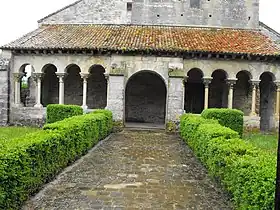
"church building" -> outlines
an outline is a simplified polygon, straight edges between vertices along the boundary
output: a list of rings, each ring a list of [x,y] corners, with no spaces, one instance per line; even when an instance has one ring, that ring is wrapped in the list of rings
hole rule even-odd
[[[259,0],[87,0],[79,0],[39,20],[37,29],[16,40],[1,47],[3,51],[0,61],[0,124],[42,125],[46,117],[46,105],[51,104],[73,104],[81,106],[87,112],[93,109],[105,108],[112,110],[115,122],[125,126],[131,123],[145,123],[150,126],[157,125],[165,126],[170,123],[176,123],[184,112],[199,114],[206,108],[232,108],[242,110],[245,115],[244,120],[246,127],[256,127],[266,131],[275,128],[279,119],[280,103],[280,34],[259,21]]]

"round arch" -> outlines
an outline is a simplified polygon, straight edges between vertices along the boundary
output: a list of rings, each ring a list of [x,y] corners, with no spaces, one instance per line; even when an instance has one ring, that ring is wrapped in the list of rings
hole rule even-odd
[[[88,86],[87,102],[88,108],[93,109],[104,109],[107,105],[107,82],[106,78],[104,74],[106,70],[104,66],[97,64],[93,64],[89,69]]]
[[[252,92],[250,80],[252,79],[252,76],[250,72],[245,70],[240,70],[236,75],[237,80],[235,85],[234,88],[234,93],[233,108],[243,111],[245,116],[249,116],[249,115],[251,112],[252,96]]]
[[[80,74],[81,70],[79,66],[75,64],[71,64],[66,67],[65,71],[67,74],[67,76],[65,78],[65,85],[64,96],[65,104],[78,105],[82,105],[83,95],[83,82],[82,82]]]
[[[44,73],[44,75],[42,81],[42,95],[41,93],[42,100],[42,104],[45,108],[48,104],[57,104],[59,100],[58,101],[59,95],[58,93],[59,89],[59,84],[58,79],[56,74],[57,70],[57,67],[53,64],[49,64],[51,63],[44,65],[42,68],[42,73]]]
[[[263,72],[260,76],[260,112],[260,129],[263,131],[270,131],[274,126],[274,119],[275,99],[276,88],[274,82],[273,82],[275,79],[275,75],[271,72]]]
[[[228,86],[226,81],[228,77],[228,76],[227,72],[221,69],[216,69],[218,70],[213,71],[211,76],[213,77],[212,81],[210,85],[209,102],[209,108],[226,108],[228,105]]]
[[[155,72],[146,70],[142,70],[132,75],[128,80],[125,87],[125,121],[128,122],[146,123],[161,124],[165,124],[166,112],[166,108],[167,90],[165,82],[161,75]]]
[[[185,84],[185,97],[184,110],[188,113],[192,113],[199,114],[203,111],[204,107],[204,90],[203,77],[204,75],[202,70],[198,68],[193,68],[188,71],[187,76],[188,76],[187,80]]]

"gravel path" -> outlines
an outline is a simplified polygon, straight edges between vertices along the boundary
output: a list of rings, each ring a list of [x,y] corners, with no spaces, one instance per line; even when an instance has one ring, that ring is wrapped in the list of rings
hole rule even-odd
[[[132,131],[123,131],[122,133],[114,134],[107,140],[104,141],[93,149],[84,157],[72,166],[68,168],[62,173],[51,183],[45,186],[43,190],[27,202],[23,208],[24,210],[43,209],[47,210],[51,209],[64,210],[105,209],[107,210],[116,209],[164,209],[168,210],[177,209],[205,209],[209,210],[214,209],[221,210],[231,209],[226,196],[220,188],[207,176],[207,172],[203,166],[197,161],[192,152],[179,137],[165,134],[164,132]]]

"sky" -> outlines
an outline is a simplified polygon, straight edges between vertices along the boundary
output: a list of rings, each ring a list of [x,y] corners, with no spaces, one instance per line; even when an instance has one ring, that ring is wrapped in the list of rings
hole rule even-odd
[[[76,1],[77,0],[0,0],[0,46],[1,46],[10,42],[37,28],[38,27],[37,20],[38,20],[55,11],[63,7]],[[275,30],[280,32],[280,14],[279,10],[280,6],[280,0],[260,0],[260,20]]]

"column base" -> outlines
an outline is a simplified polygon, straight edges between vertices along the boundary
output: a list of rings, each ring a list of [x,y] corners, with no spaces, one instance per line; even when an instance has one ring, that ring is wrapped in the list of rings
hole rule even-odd
[[[14,105],[14,107],[19,108],[24,107],[22,103],[17,104],[16,102]]]
[[[88,106],[87,105],[83,105],[81,106],[83,110],[87,110],[88,108]]]
[[[249,114],[251,115],[248,116],[253,117],[258,117],[257,113],[253,113],[255,112]]]
[[[43,105],[41,104],[37,104],[33,107],[38,108],[43,108]]]

